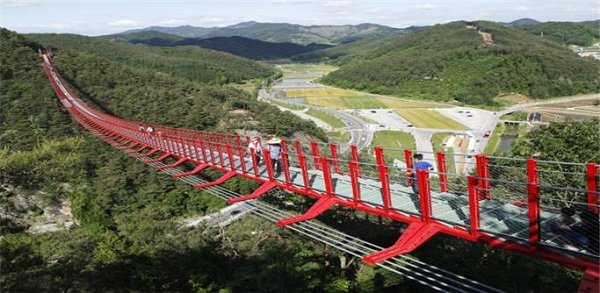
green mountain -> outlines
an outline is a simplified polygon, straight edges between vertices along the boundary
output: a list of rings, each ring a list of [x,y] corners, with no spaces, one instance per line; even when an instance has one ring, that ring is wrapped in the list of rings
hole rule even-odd
[[[265,41],[265,42],[282,43],[289,42],[304,45],[315,43],[332,45],[350,42],[376,35],[382,36],[391,35],[403,32],[403,30],[375,24],[344,25],[340,26],[326,25],[305,26],[285,23],[269,23],[246,22],[220,28],[213,28],[209,29],[201,28],[195,28],[188,26],[171,28],[157,27],[151,27],[140,30],[122,32],[120,35],[143,31],[152,30],[184,37],[201,38],[238,36]]]
[[[105,36],[98,37],[98,38],[121,42],[127,42],[136,44],[141,43],[153,46],[170,46],[173,42],[177,42],[186,38],[180,36],[157,31],[151,30],[142,31],[126,34],[113,35]]]
[[[243,58],[222,52],[191,46],[167,48],[162,48],[143,45],[136,45],[100,38],[96,38],[67,34],[36,34],[28,36],[49,48],[66,49],[93,54],[114,61],[138,68],[157,71],[203,83],[224,84],[233,82],[238,83],[249,80],[271,76],[277,72],[271,67]]]
[[[242,37],[232,36],[234,37],[191,38],[184,38],[177,40],[172,40],[155,38],[143,39],[132,38],[129,42],[134,43],[140,43],[155,46],[169,46],[173,47],[180,46],[197,46],[218,51],[227,52],[241,57],[258,60],[287,58],[307,52],[330,47],[329,45],[311,44],[305,46],[293,43],[286,42],[282,43],[274,43]]]
[[[600,41],[600,20],[595,21],[579,22],[549,22],[527,25],[523,25],[518,28],[533,35],[562,44],[585,46],[590,46],[594,43]]]
[[[432,27],[408,34],[388,38],[383,44],[369,48],[363,44],[360,51],[345,50],[346,55],[334,56],[339,69],[322,78],[322,82],[342,87],[420,99],[456,101],[472,104],[496,104],[494,97],[506,93],[518,92],[535,98],[541,98],[599,92],[600,82],[598,75],[600,63],[594,60],[579,57],[567,48],[531,35],[516,29],[485,21],[471,22],[460,21]]]
[[[153,26],[141,29],[128,30],[118,35],[135,34],[146,31],[153,31],[160,32],[166,34],[174,35],[179,36],[185,38],[194,38],[203,37],[215,30],[220,29],[216,27],[212,28],[205,28],[186,25],[183,26],[171,27]]]

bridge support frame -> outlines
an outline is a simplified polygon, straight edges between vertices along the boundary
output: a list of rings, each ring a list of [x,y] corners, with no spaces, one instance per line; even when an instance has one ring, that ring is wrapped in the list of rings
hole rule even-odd
[[[326,196],[321,198],[310,208],[303,214],[289,218],[278,220],[277,224],[280,228],[284,228],[285,226],[303,221],[312,219],[318,216],[330,208],[334,205],[338,203],[339,199],[333,196]]]
[[[255,199],[260,197],[273,188],[278,185],[274,182],[272,181],[269,181],[265,182],[258,188],[250,194],[234,198],[228,199],[227,202],[229,204]]]
[[[380,251],[364,256],[363,257],[363,261],[368,264],[373,265],[402,254],[408,253],[412,251],[428,240],[438,232],[440,231],[440,228],[434,225],[424,222],[412,222],[402,234],[396,242],[396,243],[389,247]]]
[[[237,174],[236,172],[230,171],[228,172],[226,172],[223,176],[216,180],[211,182],[200,184],[195,185],[195,188],[199,188],[198,189],[207,187],[221,184],[225,182],[227,180],[231,178]]]

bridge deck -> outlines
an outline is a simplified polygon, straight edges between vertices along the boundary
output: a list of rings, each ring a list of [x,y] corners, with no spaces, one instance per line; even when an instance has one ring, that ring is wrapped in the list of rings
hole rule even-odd
[[[498,238],[512,240],[527,245],[529,238],[529,212],[527,207],[519,207],[509,202],[496,200],[483,200],[479,202],[480,208],[480,231]],[[453,192],[438,192],[431,190],[432,218],[449,226],[459,226],[466,230],[470,229],[470,214],[469,199],[467,193]],[[550,227],[550,223],[560,220],[560,214],[541,211],[540,216],[541,238],[539,244],[572,256],[582,256],[593,259],[598,259],[598,254],[590,251],[585,248],[572,245],[565,235],[554,232]],[[413,193],[412,188],[399,181],[390,180],[391,206],[393,210],[408,215],[421,216],[421,206],[419,195]],[[302,169],[296,166],[289,166],[290,184],[300,188],[309,188],[319,193],[326,194],[326,187],[325,180],[322,170],[314,169],[308,169],[309,186],[304,186]],[[384,208],[381,183],[378,178],[359,177],[361,202],[379,208]],[[241,159],[236,154],[232,156],[234,167],[230,167],[230,159],[226,152],[220,153],[206,149],[204,154],[206,158],[214,158],[214,162],[207,163],[242,173]],[[332,173],[333,192],[337,197],[352,201],[353,192],[349,175]],[[256,178],[265,181],[269,180],[267,168],[263,160],[259,165],[258,174],[254,174],[252,162],[249,157],[244,157],[244,166],[247,173],[257,175]],[[202,152],[200,148],[190,150],[178,143],[172,143],[183,149],[188,158],[201,161]],[[280,183],[285,184],[285,177],[283,173],[274,179]]]

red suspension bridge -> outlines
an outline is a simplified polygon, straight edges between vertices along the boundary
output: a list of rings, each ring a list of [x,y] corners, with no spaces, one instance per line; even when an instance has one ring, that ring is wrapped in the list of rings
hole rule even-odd
[[[276,177],[271,164],[258,164],[246,148],[250,137],[167,127],[127,120],[109,115],[92,108],[72,93],[53,65],[50,54],[40,53],[46,73],[62,104],[79,123],[100,138],[143,162],[186,182],[227,199],[227,203],[245,202],[254,208],[253,212],[268,219],[275,220],[280,227],[287,227],[363,259],[368,264],[376,264],[440,291],[459,291],[488,292],[497,290],[471,280],[463,278],[405,256],[435,235],[440,233],[543,259],[585,272],[579,288],[579,292],[599,292],[600,268],[598,246],[599,223],[598,180],[598,164],[557,162],[477,155],[474,163],[457,155],[447,159],[443,152],[436,153],[436,171],[415,170],[420,193],[416,194],[410,189],[414,179],[411,149],[404,151],[406,169],[401,172],[385,160],[383,147],[374,147],[376,163],[361,162],[356,146],[351,147],[351,160],[345,161],[338,156],[338,146],[334,144],[324,146],[312,141],[306,149],[297,141],[290,145],[282,140],[283,175]],[[335,205],[357,210],[409,224],[392,247],[381,248],[327,227],[310,221]],[[316,203],[303,214],[294,216],[256,200],[273,188],[278,188],[317,199]],[[218,186],[235,175],[262,183],[252,194],[240,196]],[[578,228],[576,236],[561,225],[566,207],[576,212],[572,219]],[[223,175],[215,181],[207,182],[194,175],[208,168],[223,171]],[[473,170],[474,175],[466,176],[453,171],[459,165]],[[188,162],[196,164],[195,169],[183,171],[182,164]],[[152,127],[152,133],[139,128],[141,124]],[[564,178],[571,178],[568,187],[561,183]],[[269,150],[263,150],[264,158],[269,158]]]

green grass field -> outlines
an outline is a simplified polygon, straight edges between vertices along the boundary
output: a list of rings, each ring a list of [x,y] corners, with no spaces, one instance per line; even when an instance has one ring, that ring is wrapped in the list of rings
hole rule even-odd
[[[412,123],[415,127],[426,128],[444,129],[461,130],[465,130],[469,128],[443,115],[436,111],[432,110],[397,110],[396,113]]]
[[[453,135],[453,133],[449,132],[443,132],[441,133],[436,133],[432,135],[431,141],[434,151],[442,151],[445,149],[442,145],[443,141],[448,137]]]
[[[350,132],[346,131],[333,131],[331,132],[327,132],[327,135],[331,137],[333,137],[343,143],[350,141],[351,137],[351,136]]]
[[[344,123],[339,119],[335,117],[324,112],[312,109],[306,110],[306,114],[310,115],[317,118],[330,125],[334,128],[339,128],[346,127],[346,124]]]
[[[334,66],[323,64],[287,64],[278,66],[284,74],[287,73],[294,73],[293,77],[289,78],[297,78],[304,75],[312,77],[313,76],[321,76],[326,74],[336,69],[336,67]]]
[[[345,108],[356,109],[379,109],[388,108],[385,104],[378,99],[370,96],[361,96],[358,95],[354,96],[344,96],[340,98],[343,103]]]
[[[381,146],[384,150],[384,154],[389,161],[385,161],[388,163],[392,163],[391,159],[395,158],[405,162],[404,155],[404,149],[415,149],[416,145],[413,136],[409,133],[397,131],[384,130],[386,131],[376,131],[374,135],[373,146]]]
[[[302,106],[292,104],[275,101],[271,100],[272,103],[285,108],[293,110],[302,110],[305,108]]]
[[[377,97],[378,101],[379,100],[387,106],[387,108],[397,109],[416,108],[446,108],[450,106],[444,106],[439,104],[424,102],[417,101],[403,100],[395,98]]]

